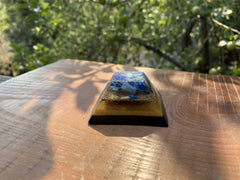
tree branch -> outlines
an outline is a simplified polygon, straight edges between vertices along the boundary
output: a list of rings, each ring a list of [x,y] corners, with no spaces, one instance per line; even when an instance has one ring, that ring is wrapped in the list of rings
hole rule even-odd
[[[230,29],[231,31],[240,35],[240,31],[239,31],[236,29],[230,27],[220,22],[215,19],[212,18],[212,21],[222,27],[226,29]]]
[[[164,58],[178,67],[182,70],[186,70],[184,66],[179,62],[173,58],[169,55],[165,53],[163,53],[160,49],[149,45],[144,41],[140,39],[136,38],[131,38],[130,42],[131,41],[132,41],[144,47],[149,50],[153,51],[154,52],[160,56]]]
[[[183,36],[181,51],[181,52],[184,51],[185,48],[191,44],[191,42],[190,33],[191,33],[195,23],[196,23],[197,19],[195,18],[191,18],[188,23],[187,23],[185,32]]]
[[[216,35],[216,33],[212,33],[213,29],[214,31],[214,27],[210,27],[212,28],[210,29],[208,35],[202,42],[198,49],[194,54],[192,57],[194,58],[199,55],[199,54],[203,49],[204,45],[208,40],[209,42],[209,39],[211,35],[212,34],[212,35]]]
[[[209,52],[209,48],[208,31],[208,25],[207,18],[203,16],[201,16],[200,19],[201,24],[200,29],[201,38],[203,47],[202,51],[203,49],[203,66],[201,67],[201,71],[204,72],[208,72],[208,71],[210,67]]]

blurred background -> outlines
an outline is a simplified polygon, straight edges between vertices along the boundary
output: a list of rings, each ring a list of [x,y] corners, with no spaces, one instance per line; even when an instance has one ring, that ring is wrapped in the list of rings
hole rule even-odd
[[[68,0],[1,0],[0,5],[0,74],[14,76],[62,59],[77,59],[124,64],[130,64],[136,66],[144,66],[165,69],[170,69],[215,74],[240,75],[240,0],[188,0],[184,1],[178,0]]]

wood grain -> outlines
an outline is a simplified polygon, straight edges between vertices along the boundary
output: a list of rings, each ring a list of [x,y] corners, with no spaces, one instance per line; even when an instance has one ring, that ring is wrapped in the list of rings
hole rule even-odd
[[[0,85],[0,179],[6,180],[21,179],[98,179],[202,179],[240,179],[240,81],[238,77],[200,74],[192,73],[117,65],[74,60],[63,60],[11,79]],[[162,95],[169,122],[169,128],[138,126],[104,125],[89,126],[88,122],[93,108],[104,87],[114,72],[127,70],[138,71],[144,71]]]
[[[2,75],[0,75],[0,83],[1,83],[12,78],[13,77]]]

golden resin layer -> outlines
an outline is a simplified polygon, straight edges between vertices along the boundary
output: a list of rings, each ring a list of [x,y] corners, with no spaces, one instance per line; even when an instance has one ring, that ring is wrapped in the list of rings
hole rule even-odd
[[[93,114],[94,115],[112,115],[110,116],[117,115],[126,115],[131,116],[129,115],[135,116],[133,115],[142,116],[163,116],[163,112],[162,105],[158,97],[155,96],[155,100],[151,101],[110,101],[102,100],[97,106]]]

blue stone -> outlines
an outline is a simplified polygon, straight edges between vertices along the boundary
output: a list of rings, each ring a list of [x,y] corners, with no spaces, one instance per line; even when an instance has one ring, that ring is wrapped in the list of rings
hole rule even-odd
[[[128,96],[132,99],[137,99],[139,98],[133,95]]]
[[[114,91],[119,91],[123,90],[128,92],[132,95],[139,91],[147,93],[151,91],[151,87],[148,79],[144,73],[142,72],[133,72],[125,71],[123,72],[118,72],[114,73],[113,77],[110,84],[113,88]]]

